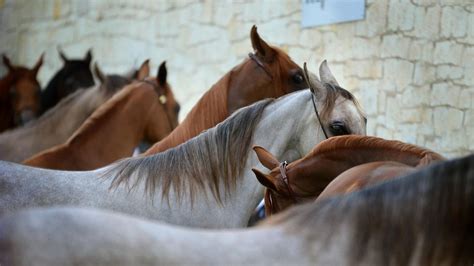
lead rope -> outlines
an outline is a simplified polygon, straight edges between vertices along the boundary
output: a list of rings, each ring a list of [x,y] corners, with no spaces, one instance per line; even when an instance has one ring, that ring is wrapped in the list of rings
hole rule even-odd
[[[315,113],[318,121],[320,125],[324,135],[327,140],[329,138],[327,133],[322,122],[316,105],[315,98],[315,91],[309,79],[309,78],[306,61],[304,64],[304,69],[303,73],[305,80],[307,83],[312,94],[312,101]]]

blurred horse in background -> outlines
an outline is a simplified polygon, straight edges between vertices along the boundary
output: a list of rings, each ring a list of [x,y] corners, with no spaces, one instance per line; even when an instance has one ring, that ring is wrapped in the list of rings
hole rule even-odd
[[[16,162],[20,162],[30,157],[39,152],[65,142],[94,111],[124,86],[130,83],[133,77],[126,77],[118,75],[104,75],[96,66],[95,71],[102,84],[90,89],[81,89],[66,97],[57,105],[44,114],[38,119],[20,128],[8,131],[0,135],[0,160],[4,160]],[[148,59],[141,65],[137,79],[142,79],[149,75]]]
[[[182,122],[169,136],[154,145],[144,153],[147,155],[161,152],[178,145],[197,135],[203,131],[214,126],[226,118],[238,109],[265,98],[276,98],[288,93],[307,88],[308,86],[304,79],[302,69],[295,63],[290,58],[285,52],[278,48],[269,45],[261,38],[257,32],[257,28],[253,26],[250,33],[251,42],[255,52],[249,54],[249,58],[235,67],[226,74],[204,94]]]
[[[445,159],[441,155],[424,148],[398,141],[386,140],[377,137],[349,135],[330,138],[320,143],[305,157],[289,164],[280,163],[278,159],[262,147],[253,147],[261,163],[272,172],[265,174],[256,169],[252,169],[256,175],[260,183],[266,187],[265,196],[265,212],[267,216],[285,209],[294,204],[315,199],[323,190],[327,190],[324,195],[333,195],[347,191],[370,184],[369,179],[378,180],[391,178],[409,173],[415,170],[414,167],[422,167]],[[342,174],[345,181],[341,183],[337,177]],[[364,164],[381,161],[383,164]],[[355,168],[363,164],[363,168]],[[392,160],[397,163],[387,163]],[[329,186],[329,182],[334,182]]]
[[[34,67],[31,70],[21,66],[16,66],[12,65],[9,58],[5,55],[3,55],[3,64],[7,67],[8,71],[7,75],[0,80],[0,132],[4,131],[13,127],[25,124],[38,116],[40,111],[40,91],[41,89],[36,77],[40,68],[43,63],[43,55],[41,55]]]
[[[177,126],[178,122],[177,104],[173,94],[166,80],[167,73],[164,61],[159,68],[156,80],[147,80],[128,85],[97,109],[65,143],[51,148],[36,155],[24,162],[24,164],[37,167],[62,170],[92,170],[109,164],[120,158],[131,156],[134,149],[142,139],[154,143],[164,138]]]
[[[43,113],[56,105],[63,98],[81,88],[88,88],[94,86],[94,81],[92,73],[90,69],[90,65],[92,58],[91,50],[89,50],[84,59],[75,59],[71,60],[66,57],[62,51],[58,51],[64,65],[53,77],[45,88],[41,93],[41,107]]]
[[[157,223],[119,213],[97,209],[59,208],[25,210],[0,218],[0,263],[7,265],[70,265],[74,264],[87,265],[138,265],[142,264],[157,265],[472,265],[474,261],[474,168],[474,154],[467,157],[439,163],[400,178],[347,195],[301,205],[272,217],[253,229],[222,231],[184,228],[163,223]]]

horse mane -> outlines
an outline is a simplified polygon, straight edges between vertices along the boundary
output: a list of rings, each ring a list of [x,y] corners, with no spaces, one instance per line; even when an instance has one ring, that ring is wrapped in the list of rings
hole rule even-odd
[[[178,146],[156,154],[144,157],[133,157],[122,160],[110,166],[104,174],[104,178],[112,178],[111,187],[116,187],[125,182],[130,189],[136,187],[141,181],[145,179],[145,190],[152,198],[157,188],[161,190],[163,199],[168,199],[171,187],[179,200],[184,190],[188,189],[192,204],[194,196],[198,189],[204,190],[207,186],[211,191],[214,197],[218,202],[222,202],[220,189],[221,181],[224,181],[224,188],[227,196],[230,189],[235,187],[239,175],[246,162],[252,142],[253,132],[261,117],[266,106],[271,103],[273,99],[266,99],[239,110],[223,122]]]
[[[439,162],[416,172],[344,196],[329,198],[318,203],[310,203],[295,207],[266,221],[262,225],[282,224],[286,230],[312,241],[317,238],[329,244],[334,232],[341,231],[340,225],[349,226],[351,230],[349,237],[349,251],[354,265],[360,263],[369,256],[375,259],[375,265],[407,265],[415,259],[415,264],[426,265],[440,264],[445,265],[471,265],[474,260],[474,193],[474,154],[466,157],[449,161]],[[372,250],[381,250],[381,252],[369,252]]]
[[[372,136],[348,135],[336,136],[325,140],[313,148],[313,150],[305,157],[310,157],[317,156],[324,153],[346,149],[369,148],[372,150],[380,149],[389,150],[394,150],[418,155],[421,158],[428,155],[433,157],[431,158],[435,160],[444,160],[445,158],[439,154],[428,149],[414,145],[395,140],[387,140]]]
[[[213,127],[218,123],[224,120],[228,117],[227,105],[228,85],[230,82],[232,73],[236,67],[228,72],[207,91],[200,99],[187,115],[183,122],[178,125],[167,137],[158,142],[145,152],[145,155],[150,155],[155,153],[164,151],[168,149],[176,146],[197,135],[206,129]]]

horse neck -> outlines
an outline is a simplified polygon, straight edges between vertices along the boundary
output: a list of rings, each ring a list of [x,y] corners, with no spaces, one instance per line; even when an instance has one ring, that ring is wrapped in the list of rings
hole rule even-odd
[[[226,119],[229,115],[227,112],[227,96],[231,73],[230,71],[223,77],[206,92],[188,114],[184,120],[166,137],[162,140],[158,142],[145,152],[144,155],[149,155],[164,151],[185,142],[201,133],[201,132],[214,126]]]
[[[131,87],[130,91],[125,91],[116,98],[111,99],[93,113],[67,142],[66,145],[70,147],[71,152],[77,152],[84,156],[84,161],[93,164],[92,168],[103,166],[116,160],[131,155],[133,150],[144,136],[144,131],[151,115],[157,115],[150,112],[156,109],[157,101],[155,92],[150,90],[136,92],[137,87]],[[86,159],[98,152],[97,151],[98,146],[103,152],[107,150],[94,160]]]
[[[393,161],[402,163],[413,167],[417,166],[424,157],[425,153],[422,154],[408,151],[399,151],[401,149],[376,147],[376,148],[366,145],[367,146],[353,147],[344,147],[332,149],[324,152],[315,154],[302,160],[300,169],[306,168],[310,168],[312,175],[321,177],[322,178],[326,176],[331,179],[337,176],[343,172],[351,168],[362,164],[379,161]]]

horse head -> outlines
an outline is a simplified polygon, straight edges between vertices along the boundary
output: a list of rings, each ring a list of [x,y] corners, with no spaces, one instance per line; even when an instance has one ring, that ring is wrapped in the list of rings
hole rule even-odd
[[[307,88],[308,86],[304,79],[302,68],[295,63],[283,50],[268,44],[258,34],[256,26],[253,26],[250,32],[251,41],[254,52],[249,54],[249,58],[244,62],[241,68],[234,69],[232,78],[228,93],[228,105],[227,109],[229,114],[242,107],[250,104],[264,98],[277,98],[288,93]]]
[[[3,62],[9,72],[7,76],[11,77],[11,84],[9,89],[10,97],[10,103],[13,111],[14,123],[16,125],[21,125],[37,117],[40,110],[40,96],[41,88],[36,78],[38,72],[43,62],[43,58],[44,54],[42,54],[35,65],[31,70],[24,67],[12,65],[9,59],[6,55],[3,55]]]
[[[58,51],[63,62],[63,66],[61,70],[63,78],[62,83],[58,89],[58,96],[60,99],[69,94],[75,91],[80,88],[87,88],[93,86],[94,82],[93,75],[90,69],[90,65],[92,60],[92,54],[90,49],[88,51],[83,59],[68,59],[62,51]]]
[[[165,137],[174,130],[178,124],[178,118],[180,106],[176,100],[170,86],[167,81],[167,74],[166,61],[164,61],[159,65],[157,76],[152,80],[148,80],[145,82],[152,84],[155,90],[157,97],[157,104],[154,105],[154,110],[149,112],[153,114],[150,118],[150,120],[147,124],[147,127],[145,131],[145,139],[151,142],[157,142]]]

